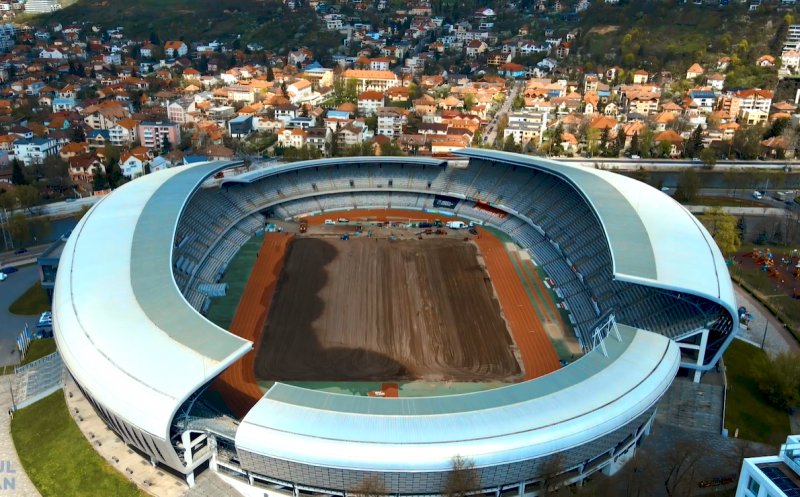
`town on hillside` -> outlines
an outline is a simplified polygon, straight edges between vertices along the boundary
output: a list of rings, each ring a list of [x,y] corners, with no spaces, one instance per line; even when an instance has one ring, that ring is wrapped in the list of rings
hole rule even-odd
[[[704,0],[676,8],[705,8],[707,16],[724,9],[775,17],[773,51],[760,53],[761,45],[728,38],[717,53],[705,52],[689,63],[639,64],[634,53],[648,53],[635,28],[602,58],[594,57],[583,15],[623,8],[616,0],[594,1],[539,0],[503,3],[502,11],[473,2],[413,1],[335,2],[287,0],[282,8],[311,10],[321,29],[338,35],[342,45],[317,52],[307,45],[272,51],[233,34],[228,41],[161,39],[156,32],[144,37],[127,36],[125,28],[78,21],[37,23],[31,13],[56,12],[61,6],[53,0],[2,0],[0,8],[6,23],[0,26],[0,192],[33,186],[37,199],[26,203],[100,194],[153,171],[209,160],[240,158],[250,161],[275,156],[285,161],[352,155],[444,155],[464,147],[483,147],[555,157],[690,158],[710,168],[719,160],[793,159],[799,146],[796,77],[800,70],[800,24],[794,24],[794,0],[733,2],[722,0],[711,6]],[[0,193],[1,207],[19,206],[19,195]]]

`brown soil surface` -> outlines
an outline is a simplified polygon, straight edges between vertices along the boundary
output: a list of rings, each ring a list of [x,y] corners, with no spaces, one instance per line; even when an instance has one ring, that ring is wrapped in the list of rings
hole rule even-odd
[[[261,334],[276,287],[288,246],[293,236],[289,234],[269,233],[264,235],[261,248],[244,290],[229,330],[236,335],[254,342],[255,348],[223,372],[215,383],[215,387],[222,395],[229,408],[242,418],[264,394],[256,382],[254,371],[254,363],[261,338]]]
[[[483,229],[479,229],[479,235],[475,240],[485,261],[489,274],[494,285],[512,334],[521,354],[526,379],[535,378],[559,369],[560,365],[556,352],[536,313],[532,303],[525,290],[502,242]]]
[[[255,376],[262,380],[365,381],[407,379],[479,381],[497,380],[512,381],[521,379],[521,371],[514,354],[514,345],[502,319],[490,280],[478,262],[475,244],[448,237],[391,241],[384,239],[357,238],[346,241],[336,239],[301,237],[292,241],[257,354]],[[344,213],[351,221],[357,218],[357,212]],[[422,219],[421,213],[413,213],[415,219]]]

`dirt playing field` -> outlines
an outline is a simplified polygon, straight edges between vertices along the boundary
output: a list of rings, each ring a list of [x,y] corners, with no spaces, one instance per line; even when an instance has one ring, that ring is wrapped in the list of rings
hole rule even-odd
[[[334,237],[324,238],[298,237],[291,243],[255,361],[255,376],[261,380],[292,380],[345,381],[413,379],[469,381],[518,381],[523,377],[514,352],[514,345],[504,322],[488,276],[479,263],[476,246],[460,237],[447,237],[390,241],[386,239],[354,238],[346,242]]]
[[[241,417],[263,396],[254,374],[254,363],[261,338],[261,331],[267,318],[269,307],[273,298],[287,248],[293,236],[289,234],[271,233],[265,235],[257,258],[239,303],[229,330],[236,335],[254,342],[254,349],[222,373],[213,386],[221,393],[230,410]]]

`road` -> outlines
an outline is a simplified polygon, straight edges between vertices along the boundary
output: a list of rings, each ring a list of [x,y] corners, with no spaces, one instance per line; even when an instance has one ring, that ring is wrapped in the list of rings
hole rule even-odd
[[[703,168],[702,162],[690,159],[640,159],[618,158],[583,158],[550,157],[554,160],[569,163],[583,165],[588,167],[604,169],[636,170],[641,168],[652,170],[684,169],[688,167]],[[800,162],[794,161],[718,161],[713,170],[726,169],[778,169],[795,168],[800,166]]]
[[[0,283],[0,366],[15,364],[19,362],[19,356],[16,344],[17,337],[27,322],[33,329],[38,319],[38,315],[28,316],[19,316],[9,313],[8,308],[13,302],[39,280],[38,269],[36,265],[20,266],[17,272],[10,274],[6,280]]]
[[[507,114],[511,109],[513,102],[517,95],[522,89],[525,83],[522,81],[515,81],[509,94],[498,111],[494,115],[492,119],[487,125],[484,130],[484,144],[495,144],[497,137],[497,126],[499,118],[503,115]]]
[[[37,216],[60,216],[79,212],[85,207],[90,207],[102,198],[101,196],[91,196],[72,200],[68,202],[63,201],[34,207],[31,212],[26,209],[18,209],[8,214],[22,214],[28,216],[32,215]]]

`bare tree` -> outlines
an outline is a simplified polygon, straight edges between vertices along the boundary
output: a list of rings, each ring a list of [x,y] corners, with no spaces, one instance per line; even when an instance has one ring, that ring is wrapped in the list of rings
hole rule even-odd
[[[376,476],[370,476],[365,478],[353,489],[348,494],[355,497],[385,497],[388,493],[382,480]]]
[[[470,492],[480,488],[480,478],[473,460],[457,455],[452,459],[452,468],[447,477],[443,494],[447,497],[464,497]]]
[[[699,442],[693,439],[683,438],[675,442],[666,453],[663,462],[667,471],[663,482],[665,491],[669,497],[689,496],[696,487],[696,473],[707,449]]]

